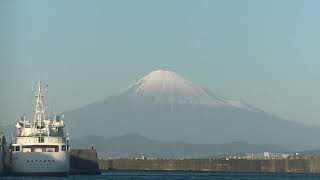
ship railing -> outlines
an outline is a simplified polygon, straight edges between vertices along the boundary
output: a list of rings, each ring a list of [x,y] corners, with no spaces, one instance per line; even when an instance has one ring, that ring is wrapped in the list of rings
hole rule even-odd
[[[66,143],[66,138],[56,137],[45,137],[44,142],[47,143]]]
[[[33,143],[45,143],[43,144],[48,143],[65,143],[67,142],[66,138],[62,137],[48,137],[40,136],[38,137],[16,137],[14,141],[13,142],[14,144],[18,144]]]
[[[33,143],[37,143],[37,138],[33,137],[16,137],[14,141],[14,144],[18,144]]]

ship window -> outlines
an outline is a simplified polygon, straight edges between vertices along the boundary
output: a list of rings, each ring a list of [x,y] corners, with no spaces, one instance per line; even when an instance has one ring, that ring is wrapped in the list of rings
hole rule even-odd
[[[30,146],[24,146],[23,149],[24,152],[26,148],[30,148],[32,150],[29,152],[59,152],[59,146],[57,145],[34,145]]]
[[[14,151],[20,151],[20,146],[14,146]]]
[[[43,149],[40,147],[35,147],[33,150],[33,152],[43,152]]]
[[[46,148],[46,152],[56,152],[56,148],[52,147],[48,147],[50,148]]]
[[[67,151],[70,151],[69,145],[67,145]]]
[[[38,137],[38,142],[40,143],[44,143],[44,137]]]
[[[62,151],[66,151],[66,146],[64,145],[62,145]]]
[[[31,152],[32,151],[30,146],[24,146],[22,150],[24,152]]]

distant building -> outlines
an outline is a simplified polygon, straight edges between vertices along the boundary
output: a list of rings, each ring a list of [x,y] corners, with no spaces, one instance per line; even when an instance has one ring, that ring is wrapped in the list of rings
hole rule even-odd
[[[227,160],[232,159],[258,159],[262,160],[275,159],[286,159],[290,156],[294,156],[293,154],[279,153],[263,152],[259,153],[248,153],[240,155],[230,156],[225,157]]]

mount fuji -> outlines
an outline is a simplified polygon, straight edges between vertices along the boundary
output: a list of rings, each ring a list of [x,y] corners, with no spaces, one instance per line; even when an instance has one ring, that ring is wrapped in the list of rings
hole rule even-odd
[[[129,88],[125,93],[128,98],[134,101],[143,101],[155,104],[186,104],[198,106],[211,107],[231,107],[249,110],[254,110],[254,108],[240,101],[232,100],[217,96],[209,90],[198,87],[192,84],[190,81],[186,80],[179,75],[170,71],[158,70],[150,73],[131,86]]]
[[[242,101],[230,99],[216,95],[209,90],[197,86],[174,72],[161,70],[157,70],[150,73],[130,86],[128,89],[116,95],[111,96],[104,100],[83,107],[72,111],[64,112],[66,118],[70,133],[74,137],[80,137],[92,134],[109,138],[123,135],[129,133],[137,133],[149,138],[162,141],[181,142],[204,144],[214,144],[238,141],[261,145],[275,145],[296,150],[313,149],[320,148],[320,142],[318,138],[320,134],[320,129],[305,126],[305,125],[289,121],[265,112]]]

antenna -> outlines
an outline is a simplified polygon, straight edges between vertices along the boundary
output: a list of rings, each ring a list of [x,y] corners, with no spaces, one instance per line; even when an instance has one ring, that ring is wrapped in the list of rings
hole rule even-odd
[[[45,113],[45,108],[43,98],[44,98],[44,94],[42,86],[41,81],[39,81],[37,90],[37,94],[35,96],[36,99],[35,114],[33,123],[36,129],[37,128],[42,129],[44,127]]]

